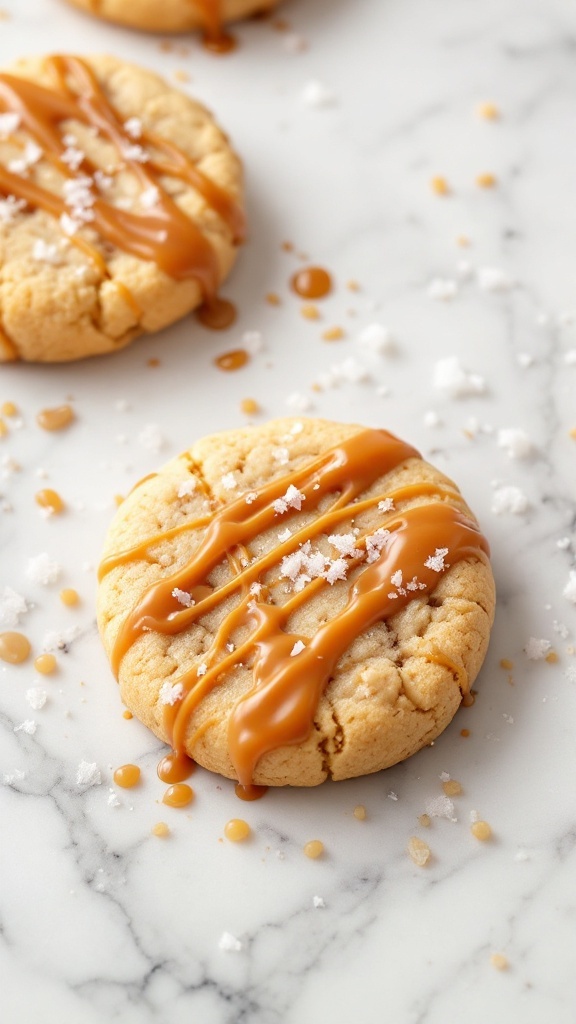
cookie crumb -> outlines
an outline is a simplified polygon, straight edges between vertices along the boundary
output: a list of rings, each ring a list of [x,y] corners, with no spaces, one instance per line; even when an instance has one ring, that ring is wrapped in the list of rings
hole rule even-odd
[[[476,108],[476,115],[482,119],[494,121],[499,119],[501,115],[498,107],[493,101],[481,101]]]
[[[319,840],[313,840],[306,843],[303,849],[304,855],[310,859],[317,859],[323,855],[324,851],[324,844]]]
[[[366,808],[362,805],[358,805],[354,808],[353,813],[354,817],[358,820],[365,820],[367,815],[366,812]]]
[[[426,866],[430,859],[431,853],[429,846],[422,840],[414,836],[409,839],[407,849],[410,857],[414,864],[420,867]]]
[[[152,827],[151,832],[154,836],[164,838],[170,834],[170,830],[168,825],[164,822],[158,822]]]
[[[445,177],[437,175],[430,178],[430,188],[436,195],[445,196],[451,194],[451,189]]]
[[[324,330],[321,335],[322,340],[327,341],[335,341],[343,339],[345,337],[345,333],[344,329],[339,326],[332,326]]]
[[[514,662],[507,658],[502,658],[499,663],[500,667],[501,668],[506,671],[511,671],[514,667]]]
[[[494,174],[488,172],[484,172],[477,175],[475,180],[478,187],[487,189],[494,188],[497,184],[497,180]]]
[[[501,971],[507,970],[509,966],[509,962],[506,956],[499,953],[495,953],[490,956],[490,962],[493,967],[498,970]]]
[[[552,646],[550,641],[546,639],[539,639],[534,637],[530,637],[524,649],[527,656],[530,660],[543,660],[550,651]]]
[[[457,796],[462,794],[462,788],[461,784],[457,781],[453,779],[450,779],[443,782],[442,787],[444,792],[446,796],[450,797]]]
[[[243,414],[250,416],[255,415],[260,411],[260,407],[258,403],[255,399],[251,398],[246,398],[241,401],[240,405],[240,409]]]

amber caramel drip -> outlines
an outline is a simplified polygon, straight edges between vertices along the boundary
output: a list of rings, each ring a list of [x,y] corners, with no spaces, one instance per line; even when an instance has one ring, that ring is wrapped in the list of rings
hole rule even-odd
[[[34,665],[35,670],[41,674],[46,675],[52,674],[57,668],[57,661],[55,656],[51,653],[45,653],[35,658]]]
[[[140,781],[141,770],[137,765],[131,764],[127,764],[117,768],[114,772],[113,777],[114,783],[122,788],[134,788]]]
[[[331,291],[332,285],[332,280],[330,274],[324,269],[320,267],[308,267],[300,270],[291,277],[291,288],[301,297],[307,299],[317,299],[325,297]]]
[[[37,416],[37,423],[43,429],[50,432],[65,429],[74,421],[75,417],[74,410],[68,405],[63,405],[55,408],[41,410]]]
[[[253,686],[232,709],[228,736],[230,756],[243,793],[249,793],[257,762],[266,753],[283,746],[303,742],[309,735],[320,698],[341,657],[360,633],[404,608],[417,594],[433,592],[443,571],[425,564],[437,549],[445,549],[445,568],[464,558],[483,560],[489,547],[474,523],[450,503],[459,500],[458,492],[448,486],[425,482],[398,487],[396,491],[361,497],[374,483],[408,459],[420,457],[413,448],[384,431],[367,430],[354,435],[306,465],[261,487],[249,504],[243,495],[213,513],[143,541],[131,550],[111,556],[101,565],[101,577],[114,568],[148,556],[148,549],[183,529],[205,530],[201,546],[181,568],[148,587],[120,628],[111,658],[116,674],[127,651],[147,631],[178,635],[235,593],[237,602],[220,623],[211,646],[204,655],[203,675],[193,666],[177,680],[183,686],[183,700],[164,709],[164,725],[176,752],[183,752],[190,741],[190,723],[197,706],[241,662],[252,669]],[[346,604],[309,639],[287,632],[290,616],[328,583],[322,576],[314,579],[280,606],[271,604],[266,586],[254,597],[249,588],[305,542],[328,533],[384,500],[422,502],[397,512],[393,506],[382,514],[381,525],[387,532],[378,556],[366,564],[367,536],[359,532],[354,543],[359,553],[347,565],[353,571]],[[295,531],[273,549],[246,562],[247,545],[267,529],[284,522],[273,507],[291,485],[300,491],[303,509],[316,512],[315,520]],[[217,589],[200,590],[214,569],[228,558],[233,577]],[[434,649],[426,654],[429,660],[450,668],[463,691],[468,687],[462,669]],[[391,578],[401,571],[404,582],[418,580],[418,589],[392,590]],[[191,594],[195,603],[186,609],[172,596],[175,588]],[[231,651],[226,643],[238,629],[249,636]],[[291,654],[297,639],[305,646],[295,657]],[[438,500],[423,502],[427,495],[437,495]]]
[[[29,657],[31,649],[30,643],[24,635],[17,632],[5,632],[0,634],[0,660],[12,664],[19,664],[25,661]]]
[[[243,349],[236,349],[222,354],[214,359],[214,364],[220,369],[228,372],[240,369],[246,365],[249,360],[249,354]]]
[[[104,241],[136,257],[154,262],[173,279],[197,279],[204,297],[215,295],[219,274],[216,254],[202,232],[171,198],[161,184],[164,177],[180,179],[195,189],[227,225],[235,241],[240,243],[244,234],[244,220],[242,210],[231,197],[212,181],[176,146],[152,133],[143,132],[138,144],[148,148],[149,158],[145,163],[130,157],[132,140],[125,130],[119,114],[109,102],[90,67],[80,57],[54,56],[45,61],[55,80],[55,88],[48,88],[9,74],[0,74],[0,111],[14,111],[20,115],[22,126],[42,149],[46,160],[50,161],[65,179],[77,176],[62,159],[65,148],[60,128],[64,122],[83,122],[116,147],[123,163],[129,167],[143,191],[151,187],[157,188],[158,199],[154,207],[136,213],[121,209],[106,201],[94,183],[93,219],[90,224]],[[26,201],[28,207],[42,209],[57,219],[69,211],[62,197],[38,185],[31,177],[20,177],[0,165],[0,194],[13,195]],[[106,265],[99,251],[76,235],[71,240],[86,250],[101,273],[106,273]],[[77,171],[78,176],[93,175],[96,168],[85,155]],[[121,295],[138,314],[137,305],[125,286],[118,285]]]
[[[252,802],[261,799],[266,793],[269,787],[263,786],[258,786],[250,784],[246,785],[239,783],[235,785],[235,793],[238,798],[246,802]]]
[[[241,842],[245,840],[250,836],[251,832],[249,824],[245,820],[236,818],[228,821],[225,826],[224,833],[227,839],[232,842]]]
[[[162,758],[157,767],[157,773],[160,780],[166,783],[171,784],[183,782],[192,774],[195,768],[195,762],[183,752],[174,752]]]
[[[186,806],[193,800],[194,794],[193,790],[185,783],[176,783],[167,788],[162,799],[166,805],[178,808]]]
[[[80,599],[78,594],[76,590],[72,588],[65,588],[60,591],[60,598],[63,604],[68,607],[73,607],[78,604]]]
[[[213,330],[224,330],[231,326],[235,321],[237,316],[237,309],[231,301],[218,297],[214,297],[208,302],[203,303],[196,311],[195,315],[199,322],[204,326]]]
[[[57,515],[64,511],[65,505],[62,499],[58,493],[51,488],[43,489],[36,493],[35,498],[36,503],[50,515]]]

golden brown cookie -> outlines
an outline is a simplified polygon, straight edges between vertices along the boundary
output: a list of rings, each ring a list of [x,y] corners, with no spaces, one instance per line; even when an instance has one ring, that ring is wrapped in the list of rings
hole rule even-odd
[[[99,624],[105,647],[118,674],[123,702],[156,734],[209,769],[248,784],[313,786],[328,777],[343,779],[380,770],[411,755],[440,734],[470,690],[486,652],[496,602],[487,544],[456,486],[408,445],[386,432],[314,419],[281,419],[260,427],[238,429],[203,439],[139,485],[120,507],[109,533],[100,572]]]
[[[232,266],[244,229],[240,162],[207,110],[151,73],[110,57],[81,58],[66,56],[24,60],[0,76],[0,360],[61,361],[114,351],[144,332],[156,332],[212,297]]]
[[[70,0],[74,5],[99,17],[140,30],[166,32],[183,32],[200,29],[212,39],[218,39],[223,25],[276,7],[278,0]]]

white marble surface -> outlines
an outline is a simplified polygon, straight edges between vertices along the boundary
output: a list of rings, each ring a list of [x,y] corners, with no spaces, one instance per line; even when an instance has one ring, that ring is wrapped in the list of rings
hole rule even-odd
[[[189,71],[193,92],[216,111],[246,160],[251,237],[224,292],[239,304],[239,322],[224,335],[210,334],[189,320],[114,357],[61,367],[11,366],[0,369],[0,399],[17,402],[22,418],[0,442],[0,589],[10,585],[34,606],[19,623],[40,653],[47,632],[80,628],[53,677],[38,678],[30,665],[0,669],[0,986],[2,1023],[120,1024],[307,1024],[311,1022],[393,1024],[573,1023],[576,841],[574,761],[576,607],[562,594],[574,564],[576,391],[574,267],[576,144],[575,15],[566,0],[295,0],[282,11],[292,29],[278,33],[267,22],[243,25],[236,54],[215,59],[186,37],[183,51],[161,52],[157,40],[93,22],[56,0],[1,0],[0,59],[38,51],[112,51],[165,72]],[[136,721],[127,722],[94,626],[94,570],[116,495],[201,434],[241,423],[240,399],[254,396],[267,417],[284,413],[293,392],[312,400],[310,412],[384,426],[413,442],[459,482],[491,540],[499,594],[498,618],[473,709],[463,709],[435,746],[381,775],[313,790],[272,792],[261,802],[240,806],[229,783],[198,770],[193,779],[197,799],[188,812],[159,806],[163,788],[154,775],[160,746]],[[336,289],[321,305],[322,321],[305,321],[287,282],[299,259],[280,247],[285,240],[334,273]],[[455,399],[433,387],[434,364],[451,355],[486,381],[485,394]],[[226,376],[212,365],[215,354],[238,346],[247,330],[262,332],[267,347],[243,370]],[[454,821],[436,818],[426,830],[416,820],[440,790],[444,770],[463,784]],[[47,435],[34,424],[37,411],[72,397],[78,422],[65,434]],[[43,588],[26,578],[27,559],[45,551],[62,565],[61,583]],[[113,768],[132,760],[142,766],[142,785],[108,806]],[[358,334],[373,321],[388,326],[397,343],[394,355],[376,355],[358,345]],[[530,503],[525,514],[493,513],[494,483],[519,487]],[[32,496],[49,483],[69,503],[66,515],[47,521],[39,515]],[[524,430],[534,446],[526,458],[513,458],[498,443],[498,430]],[[255,834],[244,846],[221,841],[227,819],[246,816]],[[412,834],[427,839],[434,857],[426,870],[414,866],[405,850]],[[529,660],[523,649],[531,636],[551,641],[558,663]],[[82,759],[99,765],[103,783],[81,792],[74,779]],[[328,88],[333,102],[314,108],[303,101],[304,89],[314,79]],[[469,833],[471,810],[492,823],[494,839],[482,845]],[[160,454],[143,447],[138,434],[154,422],[166,440]],[[339,385],[312,392],[312,383],[349,359]],[[436,279],[457,284],[452,301],[430,298],[428,285]],[[60,584],[78,588],[83,604],[67,610],[58,601]],[[483,267],[503,271],[501,291],[481,289]],[[38,684],[49,692],[45,707],[33,712],[25,692]],[[323,840],[327,855],[314,863],[301,850],[311,837]],[[490,99],[502,110],[497,122],[481,120],[474,108]],[[432,175],[444,175],[454,191],[443,199],[430,190]],[[334,324],[346,327],[345,341],[322,342],[321,329]],[[480,172],[494,172],[498,187],[483,190],[474,183]],[[218,948],[224,931],[242,941],[238,953]],[[151,836],[151,826],[163,818],[172,829],[166,841]],[[499,973],[489,961],[494,952],[507,956],[509,969]],[[37,723],[33,736],[13,729],[28,718]],[[274,290],[283,298],[278,308],[263,301]],[[351,382],[356,366],[365,367],[367,380]],[[367,807],[365,822],[352,816],[357,804]],[[442,425],[426,426],[433,410]]]

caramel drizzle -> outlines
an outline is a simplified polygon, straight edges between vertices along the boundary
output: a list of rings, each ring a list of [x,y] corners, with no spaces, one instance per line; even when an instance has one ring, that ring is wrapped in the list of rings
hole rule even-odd
[[[148,549],[186,530],[206,530],[198,549],[182,568],[148,587],[122,625],[110,659],[117,674],[124,655],[144,632],[152,630],[169,635],[179,634],[229,596],[238,593],[238,605],[225,616],[205,657],[206,673],[199,676],[196,665],[177,679],[185,693],[180,703],[164,709],[164,722],[176,751],[186,750],[191,717],[203,698],[217,686],[221,678],[241,663],[252,666],[253,686],[235,705],[229,723],[229,754],[241,784],[250,785],[259,759],[270,750],[304,741],[310,734],[319,700],[340,659],[356,637],[371,626],[401,610],[418,593],[433,592],[441,575],[424,562],[439,548],[446,548],[445,566],[466,558],[486,559],[489,546],[474,523],[449,502],[459,498],[458,492],[428,482],[400,487],[395,493],[359,498],[372,484],[408,459],[421,457],[414,449],[384,431],[367,430],[354,435],[309,464],[262,487],[250,505],[243,496],[216,512],[159,534],[129,550],[102,561],[100,578],[116,567],[149,556]],[[311,638],[284,631],[290,616],[322,588],[329,585],[324,577],[314,579],[281,606],[271,605],[267,586],[255,599],[249,587],[304,542],[373,507],[385,497],[405,502],[434,493],[441,499],[382,516],[381,526],[390,532],[377,559],[361,568],[350,587],[346,606]],[[292,484],[304,495],[303,508],[317,510],[322,499],[333,497],[330,507],[276,548],[242,567],[241,558],[247,544],[280,521],[272,505]],[[227,557],[235,576],[216,590],[205,586],[209,574]],[[404,581],[419,580],[420,590],[399,592],[392,587],[391,578],[401,569]],[[249,637],[230,653],[225,645],[236,629],[248,627]],[[171,594],[174,588],[189,592],[196,603],[184,609]],[[373,529],[355,540],[355,546],[362,552]],[[363,557],[349,559],[348,570],[363,566]],[[306,645],[297,656],[291,654],[297,639]],[[444,663],[438,652],[430,652],[430,660]]]
[[[77,177],[62,158],[66,148],[61,137],[60,124],[68,120],[79,121],[94,128],[114,145],[144,190],[153,186],[158,190],[157,204],[149,210],[136,213],[117,208],[103,198],[95,182],[96,199],[92,207],[94,219],[89,222],[107,242],[141,259],[153,261],[170,276],[178,280],[197,279],[205,298],[215,295],[218,282],[218,265],[215,251],[196,225],[171,198],[160,183],[163,176],[179,179],[195,189],[228,227],[236,244],[244,238],[244,220],[242,210],[229,195],[201,172],[191,159],[170,142],[152,133],[142,132],[137,144],[153,148],[146,163],[130,158],[130,148],[135,142],[127,134],[118,114],[106,97],[90,67],[80,58],[68,56],[47,57],[47,63],[58,84],[58,89],[50,89],[10,74],[0,74],[0,110],[19,113],[22,124],[43,151],[46,158],[68,179]],[[0,192],[23,199],[30,207],[42,209],[56,218],[70,211],[62,198],[27,178],[23,178],[0,165]],[[96,168],[85,155],[78,169],[78,175],[93,177]],[[89,247],[91,256],[101,273],[106,264],[97,251]],[[86,242],[72,235],[71,241],[86,248]]]

